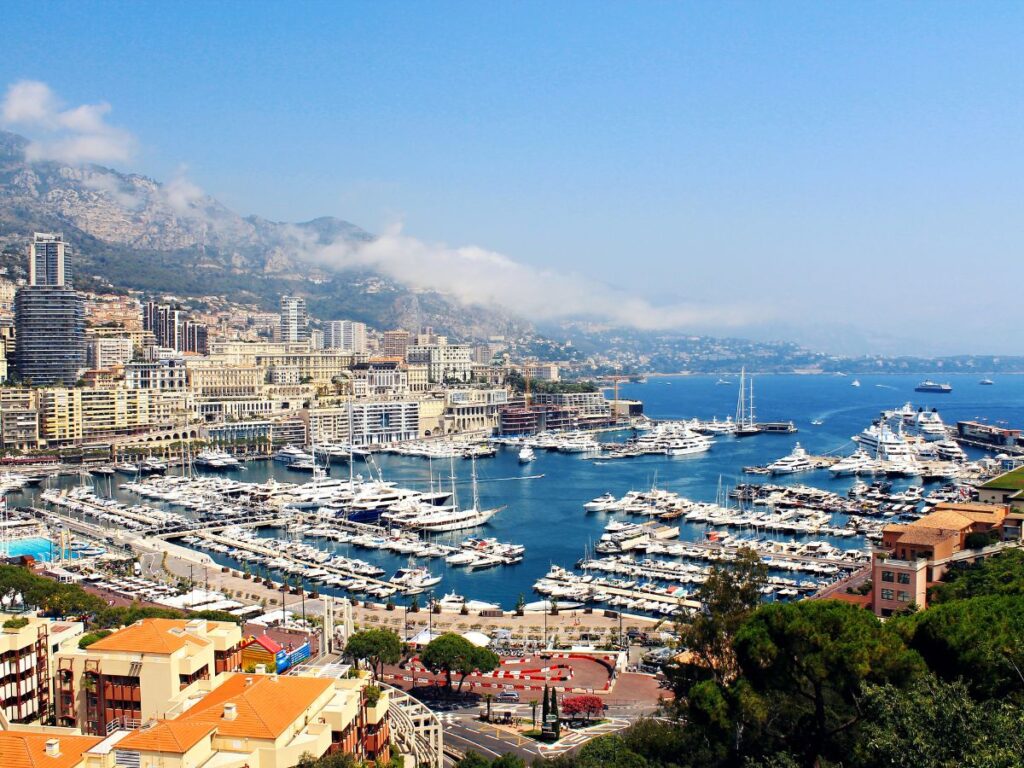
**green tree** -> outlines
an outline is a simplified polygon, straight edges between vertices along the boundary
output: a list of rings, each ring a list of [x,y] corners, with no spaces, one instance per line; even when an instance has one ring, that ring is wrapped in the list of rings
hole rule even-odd
[[[905,689],[890,685],[866,687],[861,707],[869,714],[862,726],[855,750],[854,764],[864,766],[897,766],[901,768],[1009,768],[1019,765],[1024,749],[1024,717],[1021,709],[1003,702],[982,704],[971,698],[968,688],[963,682],[944,682],[928,675]]]
[[[473,750],[468,750],[461,759],[455,762],[456,768],[490,768],[491,762]]]
[[[768,570],[755,551],[743,547],[732,562],[714,565],[694,596],[703,608],[679,628],[680,644],[692,654],[692,661],[688,666],[697,668],[697,678],[709,676],[718,683],[727,682],[735,676],[737,668],[732,642],[740,626],[761,604],[762,589],[767,582]]]
[[[369,629],[352,634],[347,643],[345,650],[346,654],[355,659],[365,661],[369,664],[375,678],[379,679],[385,664],[396,664],[402,659],[403,645],[401,640],[395,632],[384,629]]]
[[[1024,600],[1015,595],[997,594],[939,604],[909,619],[913,631],[908,644],[920,653],[930,668],[941,678],[949,682],[963,677],[976,699],[1001,699],[1011,695],[1019,698],[1024,692]]]
[[[485,673],[496,669],[499,663],[497,655],[485,648],[478,648],[460,635],[453,633],[446,633],[432,640],[424,649],[420,658],[425,667],[435,672],[445,672],[446,687],[451,690],[453,672],[460,675],[458,690],[460,691],[466,677],[474,671]]]
[[[767,700],[771,716],[765,731],[803,757],[806,764],[815,765],[821,758],[836,759],[842,755],[848,732],[861,719],[856,700],[864,682],[904,684],[922,672],[921,657],[907,648],[895,632],[887,631],[873,614],[850,604],[829,599],[763,606],[736,632],[735,647],[739,666],[753,693]]]
[[[617,735],[604,735],[587,742],[579,751],[575,760],[575,768],[647,768],[648,763],[643,756],[630,749],[625,739]]]
[[[550,711],[549,686],[545,683],[542,696],[542,715],[541,720],[542,726],[547,724]]]

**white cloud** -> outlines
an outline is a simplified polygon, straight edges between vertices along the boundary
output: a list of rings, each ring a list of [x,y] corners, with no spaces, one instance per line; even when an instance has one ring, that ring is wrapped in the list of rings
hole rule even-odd
[[[107,122],[110,105],[105,103],[87,104],[66,108],[48,85],[42,82],[25,80],[13,84],[8,88],[0,108],[0,118],[5,126],[19,129],[31,138],[25,154],[31,160],[54,160],[70,164],[122,162],[130,160],[135,154],[137,142],[130,133]]]
[[[751,306],[706,305],[690,302],[659,306],[588,277],[534,267],[477,246],[451,247],[444,244],[431,244],[403,234],[396,226],[368,243],[337,242],[305,252],[307,257],[339,267],[373,268],[413,288],[438,290],[469,304],[502,306],[529,319],[542,320],[573,317],[587,317],[644,329],[738,327],[764,319],[764,309]]]

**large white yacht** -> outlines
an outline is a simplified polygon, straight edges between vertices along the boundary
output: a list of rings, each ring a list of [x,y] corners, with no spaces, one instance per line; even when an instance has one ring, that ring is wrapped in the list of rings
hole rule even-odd
[[[792,453],[768,465],[768,470],[773,474],[789,474],[807,471],[814,469],[814,464],[807,452],[798,441]]]
[[[873,474],[876,469],[876,462],[864,449],[859,449],[852,454],[844,458],[832,465],[829,469],[832,474],[836,476],[867,474]]]
[[[697,454],[709,451],[714,441],[710,437],[694,432],[689,433],[669,439],[664,442],[664,451],[666,455],[673,456],[688,455]]]
[[[884,421],[878,423],[874,423],[852,438],[856,442],[869,454],[878,459],[893,462],[913,462],[915,458],[914,452],[903,436],[902,431],[893,431],[886,422]]]

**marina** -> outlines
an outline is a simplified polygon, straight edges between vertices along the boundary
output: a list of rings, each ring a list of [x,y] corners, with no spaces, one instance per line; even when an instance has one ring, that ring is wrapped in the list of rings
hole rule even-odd
[[[145,531],[208,554],[222,565],[325,592],[399,602],[448,594],[509,610],[524,595],[664,616],[685,608],[705,569],[744,546],[756,550],[769,567],[772,579],[764,599],[788,599],[809,593],[863,564],[867,548],[885,523],[913,519],[939,500],[957,500],[984,469],[973,463],[987,454],[967,448],[968,464],[933,453],[950,441],[948,424],[979,416],[1021,424],[1022,409],[1004,405],[1018,380],[1002,382],[1000,404],[956,403],[966,386],[942,397],[943,435],[936,432],[930,403],[903,406],[917,381],[909,377],[902,383],[904,395],[892,391],[894,377],[863,377],[863,387],[851,388],[841,377],[759,377],[756,383],[765,416],[799,431],[735,437],[728,389],[709,377],[679,377],[669,389],[645,384],[624,385],[625,395],[646,401],[651,429],[493,441],[491,457],[429,457],[401,452],[355,455],[352,463],[342,459],[328,478],[289,469],[301,447],[274,461],[242,461],[237,468],[196,464],[193,474],[172,465],[163,472],[51,476],[32,486],[9,475],[9,504],[40,507],[101,531]],[[849,439],[870,432],[886,411],[892,433],[901,435],[924,474],[877,472],[879,447]],[[489,514],[455,530],[431,529],[431,519],[449,519],[460,502],[467,510]],[[625,444],[643,448],[630,462],[607,461]],[[744,478],[743,468],[774,466],[776,471]],[[682,445],[687,442],[710,447],[690,452]],[[524,462],[520,454],[529,446],[534,458]],[[971,395],[996,391],[974,386]],[[610,521],[625,528],[607,531]]]

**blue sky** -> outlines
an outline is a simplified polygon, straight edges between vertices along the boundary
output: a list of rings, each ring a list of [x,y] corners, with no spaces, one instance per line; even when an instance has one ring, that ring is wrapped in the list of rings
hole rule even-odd
[[[109,102],[109,122],[133,134],[138,148],[130,161],[111,164],[166,179],[180,173],[239,212],[288,221],[333,214],[379,232],[400,222],[405,234],[422,242],[480,246],[527,265],[585,276],[668,306],[678,303],[720,307],[700,330],[796,337],[819,346],[873,346],[904,351],[1024,353],[1023,335],[994,323],[992,307],[1015,303],[1004,287],[1024,282],[1020,218],[1024,187],[1021,149],[1024,6],[1018,3],[427,3],[32,3],[4,5],[0,87],[25,79],[44,81],[68,105]]]

